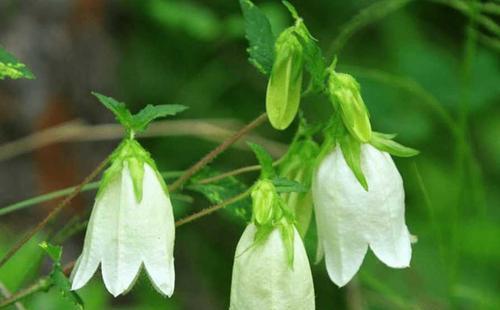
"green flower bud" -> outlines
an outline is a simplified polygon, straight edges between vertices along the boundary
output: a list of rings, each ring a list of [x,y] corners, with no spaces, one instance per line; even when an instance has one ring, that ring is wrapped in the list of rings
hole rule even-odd
[[[273,218],[273,213],[278,199],[276,190],[272,182],[269,180],[264,179],[257,182],[255,186],[252,191],[251,195],[253,203],[253,214],[255,222],[260,225],[264,225],[271,222]]]
[[[274,128],[281,130],[285,129],[291,124],[297,113],[300,102],[304,61],[303,56],[303,50],[302,46],[294,33],[295,29],[292,27],[283,32],[278,38],[275,45],[275,52],[276,56],[268,84],[266,98],[266,108],[270,122]]]
[[[368,142],[371,138],[371,127],[369,119],[369,115],[360,93],[360,87],[356,80],[351,75],[332,71],[328,83],[328,87],[330,99],[335,106],[339,108],[343,122],[349,133],[361,142]]]

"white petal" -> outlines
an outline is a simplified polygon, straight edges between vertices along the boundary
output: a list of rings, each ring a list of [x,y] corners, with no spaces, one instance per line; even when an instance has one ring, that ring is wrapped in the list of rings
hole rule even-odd
[[[383,262],[389,266],[395,268],[401,268],[408,267],[411,259],[411,242],[410,235],[406,226],[404,216],[405,214],[403,181],[390,155],[384,152],[381,152],[370,145],[362,145],[362,166],[370,188],[370,193],[377,196],[378,201],[366,209],[366,217],[365,224],[367,233],[366,236],[375,255]]]
[[[294,263],[292,269],[288,264],[285,247],[279,230],[275,229],[264,242],[256,245],[254,243],[256,228],[252,223],[246,229],[239,242],[236,251],[232,279],[230,309],[235,310],[311,310],[315,309],[315,298],[311,272],[307,256],[299,234],[294,229]]]
[[[368,244],[363,235],[363,215],[366,203],[367,197],[359,196],[357,192],[363,190],[346,164],[338,147],[337,150],[328,155],[321,164],[315,176],[313,187],[313,193],[318,234],[324,253],[327,270],[331,280],[339,286],[345,285],[358,271],[368,248]]]
[[[143,191],[143,199],[140,205],[141,213],[137,215],[136,222],[141,232],[141,238],[143,243],[144,263],[146,270],[156,289],[165,295],[171,296],[174,289],[175,276],[173,252],[174,248],[175,230],[175,224],[171,202],[165,191],[159,182],[157,175],[151,167],[146,164],[145,169]]]
[[[114,219],[119,207],[119,201],[121,194],[121,187],[122,179],[120,175],[110,182],[106,189],[96,201],[92,211],[86,233],[83,250],[72,273],[72,289],[75,290],[80,288],[86,284],[95,272],[103,256],[105,251],[111,242],[112,237],[108,231],[114,231],[116,227]]]

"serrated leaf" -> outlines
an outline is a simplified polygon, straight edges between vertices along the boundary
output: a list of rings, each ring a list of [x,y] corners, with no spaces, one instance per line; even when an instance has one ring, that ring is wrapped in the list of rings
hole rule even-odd
[[[64,298],[65,298],[72,302],[76,309],[84,309],[84,303],[80,296],[76,292],[71,290],[71,285],[69,279],[65,275],[61,268],[55,268],[52,272],[50,276],[54,284]]]
[[[152,105],[148,105],[139,112],[132,116],[132,129],[137,132],[145,130],[151,121],[155,120],[157,118],[175,115],[189,108],[183,105],[171,104],[173,105],[158,105],[154,106]]]
[[[261,177],[264,178],[270,179],[274,178],[276,174],[275,173],[273,166],[273,160],[271,156],[263,147],[259,145],[254,143],[248,142],[249,147],[250,147],[255,154],[261,166]]]
[[[308,188],[302,184],[296,181],[284,178],[280,178],[278,177],[279,178],[274,178],[272,181],[278,193],[292,193],[290,192],[306,193],[308,190]]]
[[[0,81],[6,78],[17,79],[23,78],[28,79],[34,79],[35,77],[33,73],[27,68],[25,64],[22,63],[11,54],[9,53],[0,46]]]
[[[246,37],[249,42],[249,47],[247,50],[250,56],[249,60],[258,70],[267,75],[271,72],[274,60],[274,48],[275,38],[272,32],[271,25],[268,19],[262,11],[249,0],[240,0],[240,4],[243,14],[245,22],[245,29]]]
[[[404,146],[392,140],[391,139],[396,135],[389,135],[376,132],[372,132],[372,137],[370,143],[375,147],[381,151],[383,151],[395,156],[400,157],[410,157],[418,155],[419,151],[415,149]]]
[[[341,149],[346,162],[355,176],[356,178],[365,190],[368,191],[368,185],[365,177],[362,170],[361,165],[361,158],[360,160],[361,152],[361,144],[354,138],[350,134],[346,133],[339,139]]]
[[[61,266],[62,246],[55,246],[46,242],[42,242],[39,246],[42,248],[53,261],[53,268],[49,276],[51,281],[51,285],[55,286],[60,292],[62,296],[70,300],[74,304],[75,308],[80,309],[84,309],[83,305],[83,301],[77,293],[71,290],[71,285],[69,280],[64,273]]]
[[[114,114],[119,123],[123,125],[126,129],[131,129],[133,116],[132,115],[123,102],[120,102],[111,97],[106,96],[96,92],[92,92],[93,95],[96,96],[99,101]]]
[[[199,193],[205,196],[212,204],[218,204],[247,190],[249,187],[234,177],[229,177],[221,179],[217,181],[206,184],[202,184],[198,183],[200,180],[219,175],[221,172],[211,168],[207,167],[191,178],[191,182],[187,187],[188,189]],[[240,200],[223,209],[223,211],[247,222],[251,219],[251,210],[250,212],[251,201],[249,197],[244,199]]]

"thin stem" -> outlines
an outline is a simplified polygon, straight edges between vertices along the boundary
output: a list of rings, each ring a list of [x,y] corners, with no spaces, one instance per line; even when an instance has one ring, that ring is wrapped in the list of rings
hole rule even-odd
[[[236,202],[245,198],[250,194],[250,190],[241,193],[228,199],[225,201],[219,204],[203,209],[200,211],[184,218],[177,221],[176,220],[175,226],[178,227],[198,219],[208,215],[216,211]]]
[[[71,194],[75,190],[77,186],[70,187],[55,191],[33,197],[4,207],[0,209],[0,216],[1,216],[29,207],[48,201]],[[84,192],[96,189],[99,187],[101,180],[92,182],[85,185],[79,192]],[[178,177],[182,175],[183,171],[167,171],[160,174],[166,179],[174,178]]]
[[[75,187],[71,194],[69,195],[60,203],[40,222],[34,227],[19,241],[8,251],[0,261],[0,268],[27,242],[37,233],[46,226],[49,222],[51,220],[60,213],[60,211],[68,205],[70,201],[80,193],[84,186],[96,177],[105,167],[109,161],[109,157],[108,157],[100,163],[79,185]]]
[[[186,172],[169,187],[171,192],[175,191],[181,187],[188,179],[209,163],[243,136],[263,123],[267,118],[267,114],[263,113],[251,122],[227,139],[221,144],[207,154],[195,164],[185,171]]]
[[[40,291],[44,291],[48,289],[52,286],[52,284],[49,278],[50,277],[44,277],[40,279],[37,282],[31,286],[27,288],[22,290],[6,299],[2,300],[0,303],[0,308],[3,308],[16,303],[25,298],[31,295]]]

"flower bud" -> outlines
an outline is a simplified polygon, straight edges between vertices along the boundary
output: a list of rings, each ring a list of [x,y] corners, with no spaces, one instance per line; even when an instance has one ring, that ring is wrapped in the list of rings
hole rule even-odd
[[[275,59],[268,84],[266,98],[266,109],[270,122],[274,128],[281,130],[285,129],[291,124],[297,113],[300,101],[301,93],[303,69],[303,48],[294,33],[294,26],[283,32],[278,38],[275,45]]]
[[[261,310],[265,309],[276,310],[315,310],[315,295],[309,262],[301,239],[296,230],[292,227],[294,259],[292,267],[288,262],[286,246],[279,228],[274,228],[266,239],[255,243],[255,236],[258,228],[253,224],[249,224],[245,230],[237,246],[233,268],[231,289],[230,310]]]
[[[371,127],[369,119],[369,114],[360,93],[360,86],[351,75],[332,71],[328,82],[328,87],[330,99],[335,106],[339,108],[343,122],[349,133],[361,142],[365,143],[371,140]]]
[[[361,149],[361,166],[369,186],[369,191],[364,190],[347,164],[343,154],[339,146],[323,159],[317,170],[312,187],[318,233],[319,247],[323,249],[328,273],[332,281],[339,286],[343,286],[352,279],[359,269],[369,246],[378,258],[387,265],[394,268],[403,268],[409,266],[411,255],[410,235],[404,219],[405,211],[403,181],[389,154],[380,151],[368,144],[362,144]]]
[[[273,184],[270,180],[265,179],[257,182],[252,191],[251,195],[253,203],[253,213],[254,219],[258,225],[263,225],[269,223],[272,219],[276,208],[275,204],[277,203],[277,195],[276,190]]]

